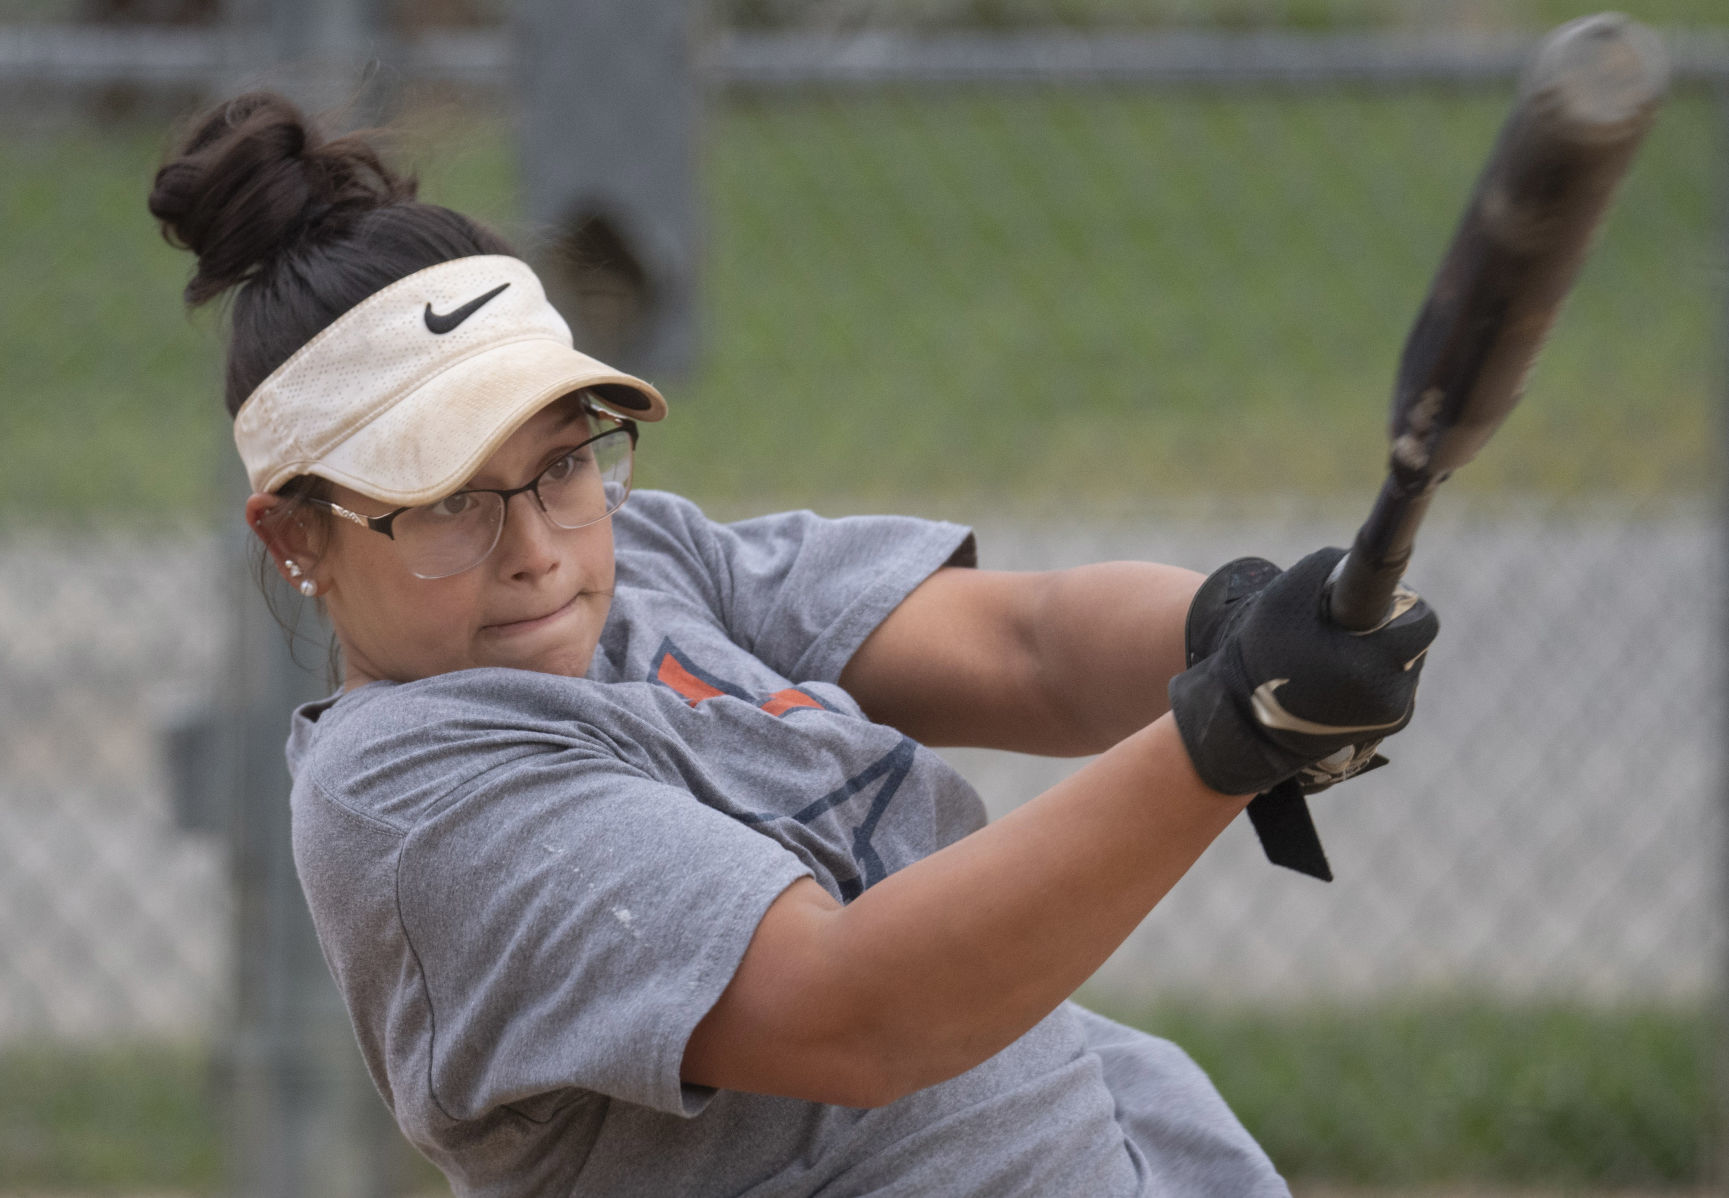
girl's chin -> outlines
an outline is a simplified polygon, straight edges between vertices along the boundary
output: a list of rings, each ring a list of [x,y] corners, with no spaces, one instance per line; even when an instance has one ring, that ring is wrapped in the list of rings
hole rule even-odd
[[[479,664],[521,669],[567,677],[581,677],[586,674],[593,657],[594,644],[584,646],[561,646],[544,648],[518,655],[495,655],[494,659]]]
[[[586,674],[596,650],[601,629],[610,608],[610,593],[584,592],[563,609],[518,635],[497,635],[484,631],[474,646],[480,664],[522,669],[570,677],[580,677]]]

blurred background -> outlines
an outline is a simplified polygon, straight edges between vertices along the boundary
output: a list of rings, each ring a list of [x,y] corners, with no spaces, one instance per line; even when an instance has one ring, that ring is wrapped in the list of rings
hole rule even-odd
[[[974,523],[986,566],[1021,569],[1142,556],[1207,570],[1240,552],[1290,559],[1353,534],[1382,476],[1386,406],[1400,349],[1536,35],[1583,10],[1550,0],[0,0],[0,1194],[381,1195],[443,1192],[440,1178],[403,1147],[363,1073],[301,908],[286,849],[286,710],[328,689],[318,621],[306,613],[291,647],[260,598],[239,513],[245,488],[220,402],[221,314],[186,316],[178,300],[192,259],[164,245],[144,207],[151,177],[187,114],[250,85],[277,86],[346,125],[389,124],[394,161],[419,171],[423,196],[490,220],[543,268],[583,347],[661,383],[673,416],[643,434],[639,484],[681,490],[723,518],[799,506],[831,514],[892,510]],[[1337,880],[1328,885],[1267,865],[1246,825],[1232,828],[1082,994],[1094,1006],[1183,1043],[1304,1195],[1728,1193],[1723,603],[1725,332],[1729,327],[1729,13],[1719,0],[1631,0],[1626,9],[1667,36],[1676,82],[1517,413],[1434,505],[1411,575],[1444,618],[1418,717],[1383,770],[1315,803]],[[1000,814],[1077,763],[958,751],[952,757]]]

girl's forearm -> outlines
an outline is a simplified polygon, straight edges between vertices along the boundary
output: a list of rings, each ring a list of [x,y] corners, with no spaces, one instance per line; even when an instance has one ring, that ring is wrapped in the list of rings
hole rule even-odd
[[[1169,679],[1184,667],[1184,625],[1188,606],[1202,577],[1186,569],[1141,562],[1114,562],[1032,574],[954,569],[940,570],[903,601],[854,654],[839,679],[873,720],[895,726],[926,745],[998,748],[1043,755],[1076,756],[1101,752],[1164,713]]]
[[[1112,562],[1073,568],[1048,574],[1036,608],[1033,634],[1028,639],[1044,700],[1052,714],[1044,752],[1053,755],[1080,755],[1101,752],[1166,713],[1168,680],[1184,668],[1184,629],[1188,606],[1204,576],[1179,567],[1137,562]]]
[[[835,982],[854,997],[849,1006],[868,1027],[876,1055],[899,1091],[910,1091],[960,1073],[1000,1051],[1053,1009],[1101,965],[1247,802],[1210,791],[1194,774],[1169,716],[1118,744],[1067,780],[990,826],[886,879],[831,917],[825,956],[840,972]]]

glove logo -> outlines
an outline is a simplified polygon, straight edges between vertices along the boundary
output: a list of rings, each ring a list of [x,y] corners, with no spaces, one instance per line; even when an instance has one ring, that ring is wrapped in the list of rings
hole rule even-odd
[[[1264,727],[1308,735],[1325,737],[1363,733],[1396,731],[1404,725],[1409,714],[1389,723],[1357,726],[1329,725],[1308,720],[1292,714],[1281,705],[1276,696],[1277,689],[1290,682],[1288,678],[1272,679],[1258,686],[1251,695],[1251,707],[1256,720]]]

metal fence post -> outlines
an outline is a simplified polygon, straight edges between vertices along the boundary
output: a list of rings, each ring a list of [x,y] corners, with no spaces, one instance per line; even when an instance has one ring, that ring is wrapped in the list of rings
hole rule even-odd
[[[233,1192],[248,1198],[297,1198],[304,1195],[374,1198],[392,1193],[392,1172],[401,1141],[362,1066],[345,1010],[326,969],[299,886],[289,845],[289,776],[281,753],[293,708],[327,690],[321,669],[307,669],[298,663],[251,581],[251,535],[236,519],[226,537],[226,557],[235,613],[235,636],[225,704],[233,813],[230,820],[237,944],[236,1016],[231,1055]],[[307,614],[304,645],[318,645],[321,622]],[[291,610],[300,599],[278,583],[278,610]],[[316,648],[302,648],[301,660],[323,656]]]
[[[257,590],[251,567],[254,539],[237,512],[250,488],[231,457],[223,554],[235,620],[223,711],[231,854],[236,900],[236,1019],[228,1059],[231,1191],[242,1198],[385,1198],[400,1191],[408,1152],[364,1069],[344,1007],[320,952],[293,865],[284,745],[294,707],[329,692],[322,659],[329,629],[311,607],[272,576],[277,610],[303,609],[298,663]],[[379,0],[241,0],[230,13],[253,57],[248,69],[275,68],[270,83],[314,112],[368,103],[359,93],[366,59],[375,53],[382,28]]]
[[[621,368],[648,373],[686,371],[696,354],[696,264],[698,253],[696,141],[700,96],[694,61],[697,5],[690,0],[630,0],[614,3],[524,0],[515,8],[512,53],[523,106],[520,158],[525,211],[545,240],[535,257],[553,301],[570,322],[579,347]]]
[[[397,1192],[406,1157],[402,1141],[362,1064],[345,1010],[321,955],[293,865],[284,745],[293,707],[328,692],[322,661],[328,626],[305,604],[298,662],[255,587],[250,566],[253,538],[236,514],[224,534],[226,574],[236,629],[222,712],[227,728],[227,775],[234,808],[229,823],[236,912],[236,1020],[229,1055],[232,1189],[243,1198],[380,1198]],[[273,577],[278,611],[291,611],[304,601]],[[230,486],[237,508],[249,488]]]
[[[1717,77],[1712,86],[1718,158],[1716,208],[1720,330],[1717,350],[1720,385],[1718,453],[1719,457],[1718,544],[1721,555],[1717,580],[1718,636],[1729,646],[1729,485],[1721,476],[1729,471],[1729,286],[1724,283],[1724,268],[1729,262],[1729,71]],[[1709,1173],[1719,1193],[1729,1193],[1729,945],[1720,932],[1719,993],[1713,1058],[1715,1090],[1715,1123]],[[1720,839],[1717,880],[1719,908],[1724,914],[1720,927],[1729,928],[1729,819],[1725,819],[1724,835]],[[1729,764],[1722,747],[1729,739],[1719,739],[1717,765],[1724,809],[1729,811]],[[1729,695],[1729,653],[1721,653],[1719,683]]]
[[[268,86],[289,95],[312,113],[343,112],[353,124],[370,123],[378,118],[379,88],[369,85],[370,65],[387,56],[394,46],[385,18],[385,0],[228,0],[224,7],[227,22],[226,39],[230,48],[222,85],[224,95],[245,87]]]

